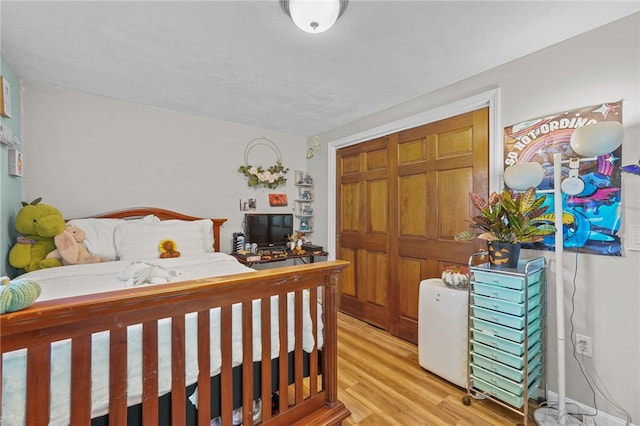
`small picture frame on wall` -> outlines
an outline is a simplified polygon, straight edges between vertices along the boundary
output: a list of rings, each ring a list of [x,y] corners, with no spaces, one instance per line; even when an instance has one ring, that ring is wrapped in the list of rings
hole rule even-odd
[[[6,78],[0,76],[0,80],[2,88],[2,90],[0,93],[0,115],[9,118],[12,116],[11,101],[10,84]]]
[[[8,149],[8,173],[13,176],[17,176],[19,177],[23,176],[23,168],[24,166],[23,155],[21,151],[14,149]]]
[[[246,211],[255,210],[257,207],[257,202],[255,198],[240,198],[240,211]]]
[[[287,194],[269,194],[269,200],[270,206],[287,206],[288,204]]]

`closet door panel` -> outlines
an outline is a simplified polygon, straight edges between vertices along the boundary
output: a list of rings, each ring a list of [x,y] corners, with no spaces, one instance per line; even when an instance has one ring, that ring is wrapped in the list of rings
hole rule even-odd
[[[398,234],[403,237],[426,237],[427,230],[428,200],[424,195],[416,196],[416,194],[423,194],[427,184],[427,179],[425,174],[419,174],[417,175],[403,176],[398,179],[398,200],[399,230]]]
[[[385,146],[365,153],[365,170],[363,171],[369,172],[377,170],[384,172],[386,177],[386,171],[388,164],[387,151],[387,147]]]
[[[361,191],[359,182],[353,183],[346,183],[342,185],[341,198],[340,203],[342,207],[339,212],[340,216],[340,232],[359,232],[361,225],[360,211],[361,205]]]
[[[358,153],[352,153],[351,155],[347,154],[342,157],[338,165],[341,176],[345,177],[351,174],[358,173],[360,169],[359,163],[360,159]]]
[[[427,157],[426,150],[426,140],[423,138],[419,138],[404,143],[398,146],[398,165],[405,165],[425,161]]]
[[[384,309],[387,304],[388,263],[386,253],[368,251],[363,253],[365,254],[367,261],[366,274],[366,294],[365,299],[371,304]]]
[[[365,204],[366,208],[366,232],[376,234],[384,234],[385,238],[388,231],[388,187],[386,179],[382,180],[376,180],[367,182],[366,186],[367,200]]]
[[[432,277],[440,273],[439,265],[437,261],[427,259],[420,257],[400,256],[398,262],[399,266],[398,271],[398,277],[399,287],[403,290],[398,292],[398,308],[397,317],[392,317],[393,333],[394,334],[412,342],[411,336],[415,335],[417,340],[417,330],[415,320],[418,316],[419,285],[422,280],[428,277]]]
[[[388,295],[387,291],[388,277],[388,265],[386,254],[369,250],[357,249],[350,266],[355,272],[355,285],[349,287],[350,292],[340,292],[340,306],[341,310],[382,328],[388,329]],[[341,253],[349,252],[342,249]],[[344,259],[350,257],[345,255]]]
[[[437,214],[438,222],[438,239],[452,240],[458,232],[467,228],[466,222],[469,218],[470,198],[463,195],[473,192],[473,169],[469,167],[464,168],[440,171],[437,175],[437,211],[442,212],[447,212],[447,214]],[[451,189],[455,187],[455,191]]]
[[[341,257],[342,259],[350,262],[350,264],[344,271],[341,276],[340,285],[340,293],[347,296],[356,297],[356,276],[355,271],[357,266],[356,259],[356,251],[352,249],[345,248],[341,250]]]
[[[388,151],[388,138],[384,137],[365,143],[339,150],[336,158],[337,170],[337,229],[337,258],[352,261],[353,284],[348,286],[345,291],[340,293],[340,306],[341,310],[383,328],[388,329],[389,307],[389,294],[388,289],[390,278],[388,252],[389,230],[389,202],[388,168],[389,164]]]
[[[450,157],[455,157],[471,153],[473,149],[472,139],[473,137],[473,129],[469,127],[464,127],[439,134],[437,138],[436,149],[436,159],[440,160]]]
[[[402,243],[398,249],[398,256],[403,257],[427,259],[433,259],[438,260],[441,256],[442,251],[452,252],[456,253],[456,256],[467,257],[467,251],[460,249],[462,245],[455,241],[443,240],[439,241],[436,243],[426,242],[422,239],[406,238]],[[466,264],[466,262],[453,262],[449,260],[443,260],[443,262],[448,262],[449,266],[454,263]],[[429,278],[439,277],[439,275],[433,275]]]
[[[416,300],[418,300],[418,295],[419,283],[426,272],[426,260],[418,258],[399,257],[398,280],[403,283],[408,283],[400,296],[399,304],[400,308],[400,315],[406,317],[413,318],[417,317],[418,313]]]

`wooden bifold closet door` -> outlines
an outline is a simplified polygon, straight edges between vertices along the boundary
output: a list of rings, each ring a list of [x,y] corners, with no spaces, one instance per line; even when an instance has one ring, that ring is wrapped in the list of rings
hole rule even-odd
[[[424,279],[440,276],[443,268],[452,264],[466,264],[468,257],[482,246],[480,242],[456,242],[453,235],[468,227],[467,221],[473,212],[468,193],[475,192],[486,195],[488,190],[488,107],[341,149],[337,153],[336,163],[337,197],[336,201],[337,223],[337,257],[352,262],[343,275],[340,287],[340,310],[387,330],[400,337],[417,344],[418,295],[419,283]]]

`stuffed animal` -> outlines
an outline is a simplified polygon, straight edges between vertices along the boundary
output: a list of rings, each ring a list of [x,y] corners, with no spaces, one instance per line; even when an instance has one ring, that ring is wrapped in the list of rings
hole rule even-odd
[[[54,237],[64,231],[65,224],[62,214],[58,209],[46,204],[40,204],[41,197],[28,204],[23,202],[23,208],[16,214],[15,225],[16,229],[22,236],[18,238],[17,242],[11,249],[9,253],[9,264],[17,269],[23,269],[27,272],[62,265],[60,259],[54,258],[46,258],[47,254],[55,249]]]
[[[161,241],[159,245],[159,249],[161,253],[159,258],[167,258],[180,257],[181,253],[177,249],[176,242],[170,239],[166,239]]]
[[[125,281],[127,287],[136,286],[144,284],[158,284],[177,281],[181,281],[187,279],[181,271],[173,270],[169,270],[153,264],[144,262],[133,262],[123,270],[118,276],[119,279]]]
[[[41,293],[41,288],[38,282],[28,279],[16,279],[12,281],[7,277],[0,277],[0,314],[22,310],[34,303]]]
[[[48,254],[46,258],[57,258],[61,259],[63,265],[87,264],[92,263],[98,263],[106,260],[90,253],[86,248],[83,243],[86,238],[85,232],[80,228],[75,226],[67,225],[62,233],[54,237],[54,241],[56,249]]]

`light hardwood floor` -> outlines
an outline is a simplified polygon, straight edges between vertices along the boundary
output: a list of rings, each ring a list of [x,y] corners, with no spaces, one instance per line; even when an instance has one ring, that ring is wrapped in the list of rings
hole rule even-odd
[[[343,313],[338,313],[338,398],[351,410],[351,416],[343,422],[344,426],[361,425],[406,426],[419,425],[442,426],[459,426],[514,425],[523,423],[523,417],[490,401],[473,400],[470,406],[465,406],[461,401],[466,391],[425,370],[419,365],[417,346]],[[536,425],[531,419],[527,425]]]

